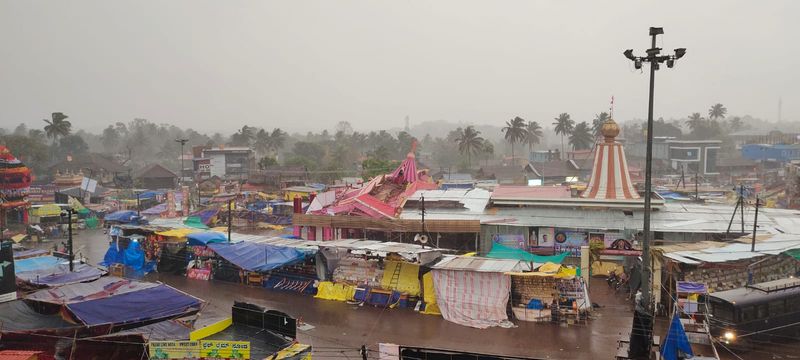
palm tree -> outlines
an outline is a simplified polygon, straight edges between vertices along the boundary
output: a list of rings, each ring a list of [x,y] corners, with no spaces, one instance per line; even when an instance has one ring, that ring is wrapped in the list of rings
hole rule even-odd
[[[721,103],[717,103],[710,108],[708,112],[709,118],[713,120],[718,120],[716,119],[724,118],[727,113],[727,108],[724,107]]]
[[[70,121],[66,120],[68,116],[60,112],[55,112],[51,114],[51,120],[44,119],[43,121],[48,124],[44,128],[46,134],[48,138],[52,138],[54,144],[58,137],[63,137],[69,135],[71,131],[71,125]]]
[[[700,128],[705,120],[701,115],[701,114],[696,112],[689,115],[688,119],[685,123],[690,129],[693,133],[696,129]]]
[[[574,150],[581,150],[590,149],[595,139],[591,131],[590,125],[585,121],[577,124],[569,136],[569,142],[572,146]]]
[[[459,152],[463,154],[466,153],[468,157],[468,167],[471,167],[471,157],[473,153],[477,153],[481,150],[484,140],[480,135],[480,131],[475,130],[473,126],[468,126],[462,130],[461,130],[456,140],[458,146]]]
[[[494,155],[494,147],[493,143],[489,140],[487,139],[486,138],[481,146],[481,151],[485,156],[486,154],[486,164],[488,164],[488,160]]]
[[[592,128],[592,132],[596,138],[600,137],[603,123],[609,119],[610,118],[609,113],[605,112],[601,112],[600,114],[595,115],[595,118],[593,119]]]
[[[729,126],[732,132],[735,132],[740,130],[744,127],[744,123],[740,117],[737,116],[732,118],[729,121]]]
[[[561,153],[564,154],[564,136],[571,134],[574,128],[575,122],[570,117],[569,113],[561,113],[555,120],[552,124],[554,126],[554,130],[557,135],[561,135]]]
[[[271,149],[276,152],[282,148],[285,144],[287,136],[287,133],[283,131],[279,128],[274,128],[270,136]]]
[[[261,129],[255,134],[254,145],[254,149],[258,155],[262,155],[267,153],[270,149],[271,142],[270,141],[270,133],[264,130],[265,129]]]
[[[254,128],[244,125],[241,129],[232,135],[230,141],[231,145],[236,146],[241,146],[250,147],[254,137]]]
[[[526,121],[518,116],[506,122],[506,126],[501,129],[505,133],[504,138],[511,143],[512,149],[512,164],[515,158],[514,149],[514,144],[523,140],[527,136]]]
[[[526,128],[526,135],[523,142],[529,146],[529,154],[532,150],[533,145],[539,144],[543,135],[541,126],[535,121],[528,121]]]

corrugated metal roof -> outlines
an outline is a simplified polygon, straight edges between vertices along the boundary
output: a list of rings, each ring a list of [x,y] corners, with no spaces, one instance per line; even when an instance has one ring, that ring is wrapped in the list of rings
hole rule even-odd
[[[517,260],[476,257],[454,256],[445,256],[441,261],[431,266],[433,269],[442,270],[477,271],[478,272],[495,272],[504,273],[508,272],[530,270],[529,266],[524,262]]]
[[[800,235],[781,234],[763,238],[755,243],[755,251],[751,251],[751,244],[744,238],[732,243],[712,242],[677,244],[655,247],[654,250],[663,252],[663,256],[667,257],[682,263],[691,264],[697,264],[701,262],[717,263],[740,260],[769,255],[777,255],[789,250],[800,248]]]

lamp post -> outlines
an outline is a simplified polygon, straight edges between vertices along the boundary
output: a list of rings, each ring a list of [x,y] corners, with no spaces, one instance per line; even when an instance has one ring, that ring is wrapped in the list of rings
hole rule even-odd
[[[232,218],[232,208],[234,203],[234,199],[230,199],[228,205],[228,227],[227,231],[228,239],[229,244],[231,242],[231,238]]]
[[[140,200],[140,194],[142,194],[138,191],[136,191],[136,196],[137,204],[136,208],[137,212],[137,217],[141,216],[140,215],[140,207],[141,209]]]
[[[181,163],[181,168],[179,174],[180,174],[179,183],[181,185],[183,184],[184,174],[184,146],[188,141],[188,139],[184,139],[180,138],[174,141],[180,143],[181,147],[181,153],[180,157]]]
[[[61,217],[67,217],[68,229],[68,240],[67,244],[69,267],[70,272],[74,271],[74,267],[73,263],[74,259],[73,248],[72,223],[72,217],[75,211],[71,208],[61,211]]]
[[[674,50],[674,55],[660,55],[661,49],[656,46],[656,36],[665,34],[662,27],[651,27],[648,32],[651,37],[651,48],[646,50],[647,55],[642,57],[634,56],[632,49],[624,50],[623,55],[634,63],[635,69],[641,69],[644,62],[650,63],[649,97],[646,142],[645,186],[643,226],[643,243],[641,287],[641,298],[634,317],[634,327],[631,333],[631,351],[630,356],[635,357],[648,356],[652,341],[652,322],[650,248],[652,237],[650,229],[652,178],[653,121],[654,101],[654,89],[655,71],[660,69],[660,64],[665,63],[669,69],[674,66],[675,61],[683,57],[686,52],[686,48],[678,48]],[[634,345],[634,339],[638,343],[639,347]]]

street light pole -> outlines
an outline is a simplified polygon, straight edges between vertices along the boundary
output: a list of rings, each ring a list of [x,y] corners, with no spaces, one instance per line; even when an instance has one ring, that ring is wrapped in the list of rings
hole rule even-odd
[[[181,185],[183,184],[184,174],[183,175],[184,169],[184,146],[188,141],[188,139],[184,139],[178,138],[180,139],[175,139],[176,142],[180,143],[181,147],[181,153],[180,157],[181,163],[181,168],[179,174],[180,175],[179,180],[179,184]]]
[[[141,209],[140,200],[140,192],[137,191],[136,193],[137,207],[137,217],[140,217],[140,207]]]
[[[631,336],[631,356],[638,357],[646,356],[649,352],[652,341],[652,321],[650,248],[652,239],[650,228],[652,183],[652,162],[655,72],[660,69],[660,64],[666,62],[668,68],[673,68],[675,60],[685,56],[686,48],[679,48],[674,50],[674,55],[660,55],[661,48],[656,47],[657,35],[664,35],[663,27],[651,27],[648,32],[651,37],[651,48],[646,51],[647,56],[639,57],[633,55],[633,50],[629,49],[623,52],[624,56],[634,62],[635,69],[641,69],[643,62],[650,62],[650,74],[648,112],[646,142],[645,185],[644,203],[643,230],[641,292],[641,299],[634,318],[634,326]],[[639,343],[634,350],[634,337]],[[643,343],[638,341],[648,341]]]
[[[74,260],[73,247],[72,224],[72,215],[74,214],[74,210],[71,208],[66,209],[61,212],[62,217],[66,216],[68,224],[68,240],[67,244],[69,267],[70,272],[74,271],[74,266],[73,262]]]
[[[234,203],[234,199],[230,199],[228,205],[229,205],[228,212],[228,239],[229,244],[231,242],[231,238],[232,218],[232,208]]]

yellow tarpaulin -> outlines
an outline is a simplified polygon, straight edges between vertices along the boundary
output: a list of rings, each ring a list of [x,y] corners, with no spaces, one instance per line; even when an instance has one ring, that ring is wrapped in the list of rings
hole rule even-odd
[[[25,239],[28,236],[24,234],[18,234],[11,237],[11,239],[16,243],[18,243]]]
[[[156,234],[167,237],[184,238],[189,234],[198,232],[201,230],[188,228],[183,228],[181,229],[173,229],[165,231],[157,232],[156,233]]]
[[[68,199],[68,203],[73,210],[79,211],[86,208],[78,201],[78,200],[73,197],[69,197]]]
[[[576,269],[574,268],[562,267],[558,272],[557,276],[562,277],[572,277],[576,276]]]
[[[425,310],[420,312],[423,314],[436,315],[442,315],[437,304],[433,278],[432,272],[429,272],[423,275],[423,299],[425,303]]]
[[[538,272],[549,273],[556,273],[560,270],[561,266],[560,264],[556,264],[551,262],[548,262],[541,266],[538,270]]]
[[[419,265],[409,263],[394,261],[386,261],[386,265],[383,273],[383,277],[381,281],[381,286],[385,289],[390,289],[411,295],[416,296],[420,294],[419,274]],[[393,279],[398,266],[399,268],[399,277],[395,280]]]
[[[60,216],[62,210],[59,205],[53,204],[46,204],[39,207],[31,208],[29,213],[31,216],[44,217],[56,216]]]
[[[284,226],[271,224],[267,223],[260,222],[256,225],[260,228],[274,230],[284,230],[285,228]]]
[[[355,286],[330,282],[320,282],[318,288],[317,295],[314,297],[320,299],[342,301],[348,301],[353,299],[355,294],[356,289]]]

